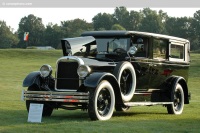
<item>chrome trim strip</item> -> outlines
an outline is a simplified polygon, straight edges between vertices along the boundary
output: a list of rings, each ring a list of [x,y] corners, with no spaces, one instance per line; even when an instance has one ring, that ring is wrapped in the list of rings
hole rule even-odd
[[[188,62],[171,62],[167,61],[161,62],[157,61],[159,62],[149,60],[145,62],[141,61],[130,61],[134,63],[138,63],[151,64],[162,65],[173,66],[177,66],[175,65],[182,66],[190,66]],[[178,64],[175,64],[176,63]]]
[[[63,62],[67,62],[72,61],[73,62],[77,61],[79,64],[80,65],[84,65],[84,63],[82,59],[77,57],[78,56],[66,56],[59,58],[56,63],[59,64],[57,63],[62,61]]]
[[[55,99],[41,98],[25,98],[25,100],[29,100],[38,101],[43,101],[56,102],[63,102],[68,103],[66,102],[71,103],[87,103],[90,101],[88,100],[84,100],[70,99]]]
[[[70,99],[87,99],[90,97],[88,96],[70,96],[62,95],[64,96],[54,95],[45,95],[31,94],[24,94],[24,97],[29,98],[34,98],[32,97],[39,98],[45,98],[43,97],[53,99],[55,98],[56,100],[57,98],[60,99],[64,98],[68,99],[72,98]]]
[[[88,93],[80,92],[63,92],[49,91],[23,91],[25,95],[26,94],[45,94],[58,95],[62,95],[60,94],[65,95],[88,95]]]
[[[47,101],[60,102],[64,102],[81,103],[88,103],[89,99],[89,93],[77,92],[61,92],[45,91],[22,91],[23,95],[22,94],[23,98],[23,99],[27,100],[40,101]]]

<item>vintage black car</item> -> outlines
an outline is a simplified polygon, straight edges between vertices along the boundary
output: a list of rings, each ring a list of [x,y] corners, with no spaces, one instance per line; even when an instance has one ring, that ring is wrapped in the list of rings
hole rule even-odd
[[[53,77],[51,66],[47,64],[42,66],[39,71],[31,72],[24,80],[23,87],[28,87],[28,91],[23,91],[23,97],[26,102],[27,111],[29,110],[30,103],[39,103],[44,104],[43,112],[43,116],[51,116],[53,109],[59,108],[71,110],[78,109],[87,110],[91,120],[107,120],[112,117],[114,110],[119,111],[126,111],[131,107],[144,105],[148,106],[155,105],[162,105],[167,108],[168,114],[180,114],[183,112],[184,104],[189,104],[190,93],[189,93],[187,84],[188,78],[188,73],[190,62],[190,42],[185,39],[164,35],[144,32],[132,31],[90,31],[82,33],[81,37],[71,38],[65,38],[61,40],[63,52],[63,57],[57,60],[55,75],[55,77]]]

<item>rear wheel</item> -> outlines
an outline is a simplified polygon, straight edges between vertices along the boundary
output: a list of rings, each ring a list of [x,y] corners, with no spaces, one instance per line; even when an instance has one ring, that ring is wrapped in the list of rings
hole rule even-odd
[[[43,104],[43,111],[42,116],[51,116],[52,112],[53,112],[53,106],[51,102],[47,102],[39,101],[26,100],[26,107],[28,112],[29,112],[30,104],[32,103]],[[35,85],[28,87],[28,91],[39,91],[39,88]]]
[[[173,99],[173,104],[169,105],[167,105],[167,110],[169,114],[174,114],[178,115],[182,113],[183,112],[184,104],[184,93],[181,85],[179,84],[177,84],[175,88],[172,92],[172,94],[174,101]]]
[[[111,118],[114,110],[115,102],[115,95],[113,89],[113,88],[109,82],[105,80],[104,80],[102,81],[101,81],[99,85],[98,85],[96,89],[91,89],[90,92],[89,100],[88,111],[89,115],[92,121],[93,120],[107,120]]]

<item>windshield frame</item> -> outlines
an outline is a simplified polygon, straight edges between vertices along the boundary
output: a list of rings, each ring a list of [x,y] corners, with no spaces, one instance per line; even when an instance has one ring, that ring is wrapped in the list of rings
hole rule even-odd
[[[112,49],[113,50],[115,49],[111,48],[113,44],[114,46],[116,42],[116,41],[125,42],[124,50],[126,51],[130,48],[131,42],[131,38],[128,36],[124,36],[126,37],[96,37],[95,39],[95,43],[87,44],[82,46],[85,46],[85,50],[81,52],[85,53],[85,56],[91,56],[91,51],[93,53],[94,53],[94,50],[96,53],[97,54],[104,54],[113,53]],[[123,45],[124,44],[120,45],[123,46]],[[96,49],[96,52],[95,50]],[[93,55],[95,54],[92,54]]]

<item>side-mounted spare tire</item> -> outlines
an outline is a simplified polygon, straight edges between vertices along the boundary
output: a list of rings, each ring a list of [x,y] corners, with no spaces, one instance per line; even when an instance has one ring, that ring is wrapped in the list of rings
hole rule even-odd
[[[125,62],[120,62],[115,68],[113,73],[115,77],[116,77],[121,89],[121,93],[122,99],[124,102],[127,102],[131,100],[135,92],[136,84],[136,77],[135,70],[133,66],[130,62],[124,61]]]

